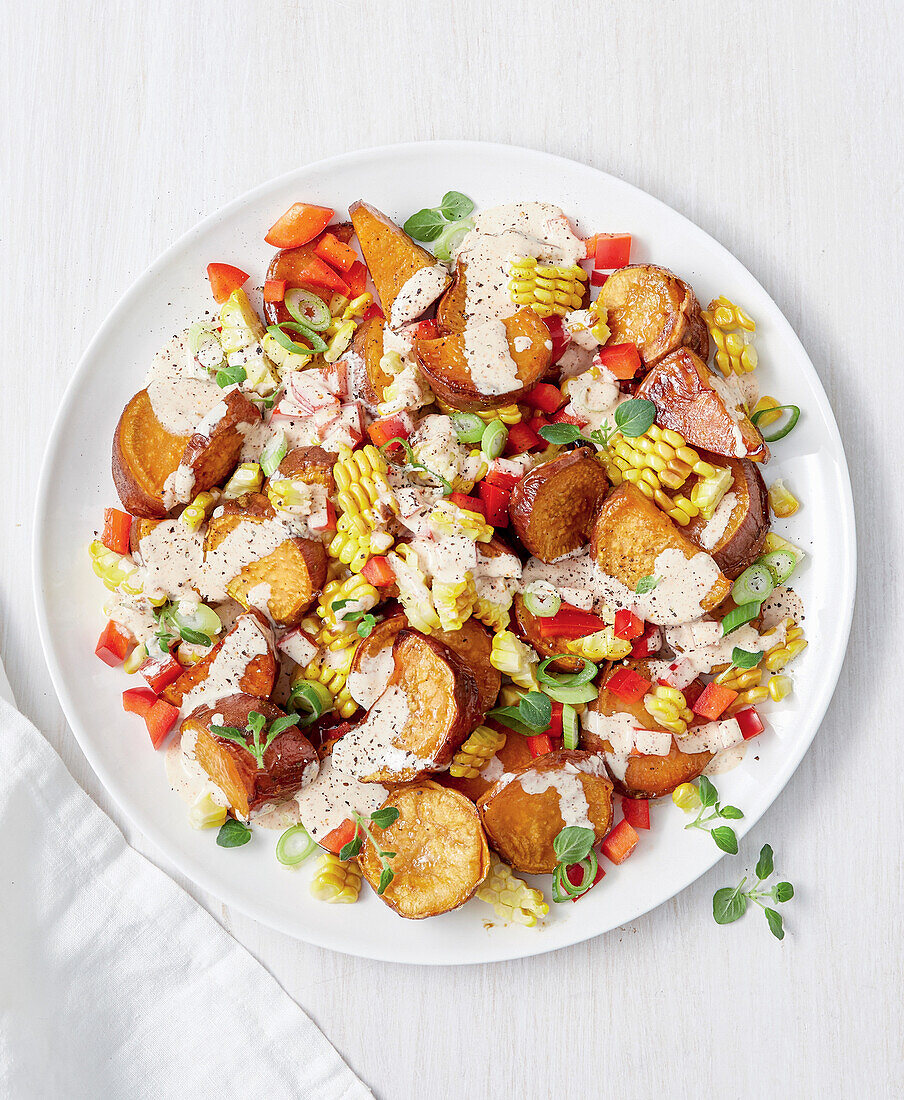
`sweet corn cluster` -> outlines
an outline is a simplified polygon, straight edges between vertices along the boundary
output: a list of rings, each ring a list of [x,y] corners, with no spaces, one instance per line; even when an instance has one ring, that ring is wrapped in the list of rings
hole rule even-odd
[[[478,898],[493,907],[499,918],[529,927],[535,927],[539,918],[546,916],[549,911],[549,907],[540,891],[530,887],[522,880],[513,874],[510,867],[503,863],[495,853],[490,852],[490,869],[486,879],[476,892]]]
[[[698,453],[688,445],[679,433],[654,424],[642,435],[632,439],[616,436],[610,446],[600,454],[612,484],[618,485],[627,480],[633,483],[679,525],[686,526],[701,510],[685,495],[670,497],[665,492],[666,487],[674,492],[683,486],[692,473],[704,479],[716,478],[716,468],[701,459]]]
[[[459,778],[474,778],[479,774],[493,756],[505,745],[507,735],[485,726],[478,726],[461,746],[453,758],[450,768],[450,775]]]
[[[768,489],[768,498],[770,507],[774,515],[779,518],[786,518],[796,513],[800,506],[800,502],[785,485],[783,479],[779,478]]]
[[[616,636],[612,626],[607,626],[601,630],[581,638],[565,641],[565,647],[569,652],[595,662],[606,660],[619,660],[629,655],[632,648],[632,643]]]
[[[112,591],[119,589],[129,595],[136,596],[142,594],[142,585],[137,575],[137,565],[129,558],[112,551],[101,540],[93,540],[89,546],[89,552],[93,570],[107,588]]]
[[[588,275],[579,265],[559,266],[539,263],[535,257],[526,257],[513,260],[510,266],[511,279],[509,285],[512,301],[519,306],[528,306],[543,318],[556,314],[561,317],[574,310],[579,309],[582,303]]]
[[[378,499],[392,500],[393,496],[387,480],[387,463],[375,446],[370,445],[353,452],[347,447],[341,447],[333,472],[337,487],[336,501],[342,513],[337,520],[337,532],[328,548],[329,554],[351,568],[352,572],[359,573],[373,553],[384,553],[392,543],[391,536],[380,530],[381,520],[375,509]]]
[[[238,465],[222,490],[222,498],[226,500],[234,500],[248,493],[255,493],[260,491],[263,481],[263,474],[258,463],[249,462]]]
[[[413,628],[427,634],[440,627],[440,620],[433,603],[432,595],[425,572],[421,567],[416,551],[410,545],[400,545],[394,553],[388,554],[388,559],[395,573],[399,591],[399,599],[403,606],[410,624]]]
[[[433,506],[428,518],[430,525],[438,536],[462,536],[476,542],[488,543],[493,538],[494,528],[487,524],[482,514],[467,510],[448,500],[442,500]]]
[[[477,460],[474,469],[474,476],[469,478],[459,474],[452,481],[452,487],[454,492],[469,494],[473,491],[475,484],[484,479],[489,471],[489,462],[479,449],[472,449],[468,456],[469,460]],[[469,470],[473,464],[469,463]]]
[[[770,672],[778,672],[799,655],[808,645],[803,629],[797,625],[794,619],[790,617],[784,620],[785,633],[784,640],[766,651],[766,655],[763,663]],[[768,631],[763,637],[767,637],[774,632]]]
[[[534,691],[538,685],[535,673],[535,668],[538,662],[534,650],[525,644],[510,631],[504,629],[493,636],[490,660],[494,668],[507,675],[520,687]]]
[[[316,899],[330,903],[352,903],[357,901],[360,891],[362,874],[356,862],[342,862],[338,856],[325,851],[319,858],[316,873],[310,887],[311,893]]]
[[[481,419],[488,423],[494,420],[500,420],[504,425],[511,426],[520,423],[523,417],[521,408],[516,404],[512,404],[494,409],[485,409],[477,410],[476,413]]]
[[[343,616],[361,611],[366,612],[377,605],[382,597],[376,588],[359,575],[353,574],[345,578],[330,580],[324,587],[318,601],[317,614],[324,624],[349,633],[356,633],[355,622],[345,620]],[[341,608],[334,609],[333,605],[348,600]]]
[[[659,684],[649,693],[643,699],[645,709],[660,725],[674,733],[680,735],[686,732],[688,723],[693,720],[693,712],[688,708],[684,694],[680,690],[664,685]]]
[[[793,691],[793,683],[790,677],[785,675],[773,675],[768,682],[768,691],[769,695],[774,701],[779,702],[788,696]]]
[[[192,531],[198,531],[211,514],[219,500],[220,496],[219,489],[198,493],[194,498],[183,510],[180,516],[181,522]]]
[[[739,375],[753,371],[757,367],[758,359],[752,340],[756,322],[746,313],[723,295],[711,302],[708,309],[702,314],[717,349],[715,360],[724,377],[733,373]]]
[[[474,605],[473,616],[493,631],[503,631],[509,626],[510,620],[509,610],[512,600],[510,595],[507,604],[493,601],[483,598],[478,598]]]
[[[192,828],[199,829],[218,828],[223,825],[227,817],[227,810],[225,806],[220,805],[214,801],[210,793],[204,793],[194,800],[189,810],[189,822]]]
[[[733,479],[730,469],[723,467],[714,467],[715,472],[712,477],[699,478],[693,487],[690,497],[691,503],[697,508],[705,520],[710,520],[722,499],[733,484]]]
[[[317,642],[328,651],[324,657],[317,656],[302,669],[298,669],[293,679],[293,683],[300,679],[313,680],[325,686],[333,698],[333,708],[342,718],[349,718],[359,707],[349,693],[346,685],[355,651],[362,640],[355,631],[339,633],[341,627],[326,625],[316,633]]]
[[[472,613],[477,597],[476,587],[472,576],[469,572],[461,582],[442,582],[434,580],[432,584],[432,600],[443,631],[454,631],[459,629]]]

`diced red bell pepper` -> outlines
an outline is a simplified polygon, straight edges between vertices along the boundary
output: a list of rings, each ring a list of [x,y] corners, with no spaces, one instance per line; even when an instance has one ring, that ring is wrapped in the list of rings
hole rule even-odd
[[[623,343],[621,344],[607,345],[600,348],[595,358],[598,363],[607,368],[618,380],[630,380],[642,369],[642,363],[636,345],[632,343]]]
[[[610,861],[617,865],[623,863],[630,855],[638,844],[639,837],[632,825],[627,819],[623,819],[606,837],[601,843],[601,851]]]
[[[287,284],[287,280],[283,279],[279,280],[267,279],[264,284],[263,297],[265,302],[280,302],[284,301]]]
[[[365,311],[363,316],[363,320],[366,321],[370,320],[375,317],[382,319],[384,318],[384,314],[380,306],[373,302]]]
[[[716,720],[738,696],[737,692],[711,681],[704,689],[692,707],[693,712],[710,721]]]
[[[141,666],[139,670],[152,690],[158,694],[167,686],[178,678],[183,670],[181,665],[171,655],[165,658],[149,658]]]
[[[234,291],[244,285],[250,276],[239,268],[225,263],[210,263],[207,267],[207,273],[213,296],[216,302],[220,304],[224,303]]]
[[[523,403],[543,413],[551,415],[560,409],[567,402],[567,398],[556,385],[540,382],[527,394],[522,399]]]
[[[734,716],[740,726],[742,734],[745,740],[753,738],[762,732],[765,727],[755,707],[751,706],[738,711]]]
[[[614,270],[625,266],[630,262],[631,234],[595,234],[594,265],[595,269]]]
[[[650,829],[650,820],[649,801],[645,799],[636,799],[624,797],[622,801],[622,805],[624,820],[636,829]]]
[[[562,603],[558,612],[554,616],[538,618],[538,624],[541,636],[543,639],[555,637],[569,639],[579,638],[604,629],[606,625],[602,619],[590,612],[584,611],[566,603]]]
[[[151,708],[158,700],[158,696],[149,688],[139,687],[125,690],[122,694],[123,710],[128,713],[133,713],[145,717]]]
[[[358,297],[364,293],[366,289],[367,277],[367,267],[360,261],[356,260],[345,276],[349,291],[349,296],[353,299]]]
[[[510,492],[521,479],[521,475],[517,475],[500,470],[495,470],[491,467],[484,479],[479,483],[481,486],[486,483],[497,487],[508,492]]]
[[[329,232],[323,232],[315,247],[315,254],[343,275],[347,274],[356,262],[360,262],[354,249],[347,244],[341,241],[333,234]]]
[[[629,703],[639,702],[652,686],[651,681],[642,676],[635,670],[623,667],[617,667],[611,674],[605,684],[606,689],[623,701]]]
[[[633,640],[643,635],[645,627],[644,622],[632,610],[620,609],[615,613],[614,631],[615,635],[626,640]]]
[[[368,560],[362,568],[361,573],[369,583],[377,587],[388,587],[395,583],[396,578],[393,568],[384,555],[375,555]]]
[[[448,499],[453,503],[465,510],[476,513],[485,519],[485,514],[483,502],[477,498],[463,493],[455,492],[450,494]]]
[[[542,413],[536,412],[530,419],[528,423],[531,429],[539,436],[541,428],[548,426],[552,421]],[[544,445],[549,446],[548,442],[544,440]]]
[[[368,426],[367,431],[373,444],[378,447],[385,445],[389,440],[397,438],[407,439],[411,431],[399,416],[391,416],[386,418],[376,420]],[[396,444],[391,450],[400,450],[400,444]]]
[[[335,507],[331,501],[327,500],[325,506],[323,516],[317,519],[313,515],[308,517],[307,523],[312,531],[323,532],[335,532],[337,528],[337,516]]]
[[[320,206],[298,202],[293,204],[272,226],[265,237],[267,243],[279,249],[295,248],[307,244],[320,234],[328,225],[334,214],[332,209]]]
[[[605,284],[609,277],[608,273],[594,269],[590,275],[590,285],[596,287],[601,287]]]
[[[563,408],[550,418],[550,423],[564,423],[573,425],[577,427],[581,428],[588,422],[572,412],[568,412]]]
[[[563,709],[563,703],[552,701],[550,724],[545,732],[551,739],[561,739],[563,732],[563,725],[562,721]]]
[[[509,515],[508,508],[511,496],[511,492],[493,483],[488,483],[485,479],[478,483],[478,491],[487,523],[494,527],[506,527],[509,522]]]
[[[552,347],[550,362],[555,365],[571,342],[571,335],[565,331],[561,318],[555,314],[543,320],[549,330]]]
[[[334,854],[338,855],[344,846],[352,841],[359,832],[359,827],[354,820],[349,818],[319,841],[321,846]]]
[[[436,321],[431,319],[425,319],[418,323],[416,334],[418,339],[427,340],[437,339],[439,334]]]
[[[534,758],[550,753],[553,749],[550,736],[546,733],[526,737],[527,746],[531,754]]]
[[[111,620],[107,624],[102,632],[96,645],[95,652],[100,659],[112,667],[120,665],[135,647],[137,643],[130,633],[117,623]]]
[[[303,287],[316,287],[329,289],[347,297],[351,296],[350,288],[335,270],[316,256],[311,256],[298,264],[295,278],[298,284]]]
[[[144,717],[151,740],[155,749],[159,747],[178,719],[179,713],[179,707],[173,705],[162,699],[158,699],[149,709]]]
[[[578,864],[568,865],[565,873],[572,886],[580,886],[584,880],[585,870]],[[605,870],[598,864],[596,872],[593,880],[583,893],[572,898],[571,901],[576,902],[586,895],[606,874]]]
[[[130,537],[133,518],[130,514],[114,508],[106,508],[104,514],[104,527],[101,540],[108,549],[122,555],[127,555],[130,550]]]
[[[647,623],[642,634],[635,642],[631,652],[631,658],[648,658],[658,652],[661,646],[661,634],[660,629],[655,623]]]
[[[506,443],[505,452],[507,456],[519,454],[532,450],[544,448],[547,444],[528,424],[522,422],[510,426]]]

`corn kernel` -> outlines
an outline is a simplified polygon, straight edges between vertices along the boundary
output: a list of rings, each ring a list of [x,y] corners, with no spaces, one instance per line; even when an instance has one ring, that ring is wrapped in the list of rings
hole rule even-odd
[[[490,869],[486,879],[476,892],[478,899],[493,906],[496,913],[501,919],[521,924],[527,927],[536,927],[538,918],[548,915],[549,907],[540,891],[530,887],[514,873],[494,852],[490,852]]]
[[[797,499],[785,485],[783,479],[779,478],[768,488],[768,496],[770,507],[776,517],[781,518],[786,518],[796,513],[800,507],[800,503]]]
[[[478,726],[471,734],[456,753],[450,767],[450,773],[453,777],[472,778],[476,777],[494,755],[505,745],[507,735],[484,726]]]
[[[781,675],[771,676],[768,682],[768,692],[770,696],[774,701],[779,702],[788,696],[793,691],[793,682],[789,676]]]
[[[700,806],[701,802],[697,788],[693,783],[682,783],[673,790],[672,795],[672,799],[675,805],[684,812],[691,812]]]
[[[361,886],[361,870],[355,862],[343,862],[333,853],[325,852],[319,858],[317,871],[310,887],[311,895],[318,899],[330,903],[352,903],[357,901]]]

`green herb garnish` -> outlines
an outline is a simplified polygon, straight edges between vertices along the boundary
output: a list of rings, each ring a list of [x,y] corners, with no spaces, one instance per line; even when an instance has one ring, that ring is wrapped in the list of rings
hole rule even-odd
[[[767,844],[762,848],[755,872],[757,883],[746,890],[747,876],[734,888],[728,887],[716,891],[713,897],[713,917],[718,924],[729,924],[739,919],[746,911],[748,902],[753,902],[763,909],[771,932],[779,940],[784,938],[783,920],[779,913],[765,904],[761,899],[768,898],[779,904],[789,901],[794,895],[793,885],[786,881],[777,883],[768,889],[759,889],[760,885],[774,873],[773,849]]]
[[[701,776],[698,783],[698,789],[701,805],[696,818],[685,827],[685,829],[698,828],[710,834],[718,847],[729,854],[738,854],[738,840],[732,827],[726,825],[710,826],[709,823],[715,820],[737,820],[743,818],[743,812],[736,807],[729,805],[722,806],[718,800],[718,793],[715,787],[707,777]],[[712,809],[711,813],[707,815],[706,811]]]
[[[263,770],[264,766],[263,757],[276,737],[290,727],[298,724],[301,716],[297,714],[279,716],[273,720],[267,730],[265,716],[259,712],[250,711],[247,725],[244,730],[233,726],[221,726],[211,725],[209,732],[237,744],[251,754],[257,763],[258,770]],[[250,744],[248,738],[250,734],[251,740]]]
[[[245,823],[233,818],[228,818],[220,828],[215,841],[219,846],[227,848],[242,846],[251,839],[251,830]]]
[[[739,647],[734,647],[732,651],[731,664],[735,667],[742,670],[747,670],[755,667],[764,658],[764,653],[747,651]]]
[[[488,716],[497,720],[517,732],[528,735],[532,735],[549,727],[552,716],[552,700],[546,695],[540,692],[529,692],[520,699],[517,706],[499,707],[489,711]]]
[[[443,496],[453,493],[453,487],[448,480],[431,470],[417,459],[410,444],[403,437],[395,437],[380,446],[380,450],[384,457],[388,457],[388,449],[397,444],[404,449],[406,456],[406,464],[401,467],[403,472],[424,474],[440,483],[443,489]]]
[[[416,241],[431,242],[437,239],[446,227],[446,223],[458,221],[467,217],[474,210],[474,203],[465,195],[456,191],[449,191],[443,197],[439,207],[421,209],[407,219],[403,226],[404,231]]]
[[[659,584],[661,579],[653,575],[646,575],[639,579],[634,592],[639,595],[644,595],[654,590]]]
[[[246,369],[242,366],[238,365],[236,366],[228,366],[217,371],[215,378],[216,384],[221,388],[225,388],[232,385],[241,383],[247,379],[247,374]]]
[[[594,883],[598,866],[598,860],[593,848],[595,834],[592,829],[576,826],[565,826],[553,840],[553,846],[557,861],[553,874],[552,894],[554,902],[560,903],[569,900],[574,900],[587,892]],[[573,884],[568,877],[568,868],[576,865],[582,867],[582,878],[580,884]]]
[[[383,850],[376,840],[366,820],[354,810],[352,815],[360,830],[351,841],[342,847],[339,854],[340,860],[346,861],[359,856],[363,843],[362,833],[367,836],[376,849],[382,865],[382,870],[377,892],[382,895],[394,877],[389,861],[395,857],[397,853]],[[382,830],[392,825],[399,818],[399,810],[394,807],[384,807],[371,814],[369,820],[372,825]]]
[[[342,622],[357,622],[357,633],[363,638],[368,637],[375,627],[377,623],[376,617],[370,613],[366,613],[362,610],[347,612],[347,614],[337,616]],[[332,602],[331,609],[337,612],[352,601],[347,599]]]
[[[625,437],[634,438],[641,436],[654,424],[656,417],[656,407],[653,402],[645,399],[633,398],[622,403],[616,408],[614,416],[617,427]]]

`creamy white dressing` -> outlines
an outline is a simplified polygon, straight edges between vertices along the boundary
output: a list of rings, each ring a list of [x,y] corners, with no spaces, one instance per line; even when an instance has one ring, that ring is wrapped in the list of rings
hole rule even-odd
[[[319,841],[351,817],[353,811],[367,817],[382,805],[388,794],[386,788],[377,783],[361,783],[354,776],[343,773],[337,765],[332,754],[321,761],[319,773],[314,781],[297,792],[294,797],[301,823],[315,841]],[[336,745],[342,744],[343,737]]]
[[[777,586],[763,604],[761,610],[763,618],[763,631],[770,630],[776,627],[780,628],[785,619],[791,617],[799,626],[803,622],[805,615],[803,602],[798,594],[792,589],[786,586]],[[780,640],[784,641],[784,630],[780,635],[776,635],[769,639],[769,649]]]
[[[742,433],[738,425],[744,416],[744,397],[734,374],[726,378],[717,371],[710,373],[708,380],[711,386],[719,396],[732,423],[731,427],[734,444],[734,456],[744,458],[747,454],[747,447]]]
[[[346,686],[351,697],[362,707],[368,710],[372,707],[384,692],[394,669],[392,642],[362,659],[358,668],[353,669],[349,674]]]
[[[196,731],[186,728],[181,734],[173,739],[165,751],[164,763],[167,779],[173,789],[183,801],[190,805],[208,793],[216,805],[228,807],[229,803],[227,796],[218,786],[214,784],[196,759],[195,748],[197,737]]]
[[[411,276],[401,287],[392,303],[389,322],[392,329],[397,329],[419,317],[443,292],[452,280],[445,265],[437,264],[422,267]]]
[[[207,369],[197,362],[190,349],[187,330],[175,336],[155,355],[147,376],[147,389],[152,409],[157,419],[166,431],[176,435],[189,436],[196,430],[196,426],[223,400],[223,391],[211,377]]]
[[[712,517],[706,524],[700,533],[699,538],[700,545],[706,550],[712,550],[722,537],[728,525],[737,502],[737,495],[730,490],[723,497],[717,506]]]
[[[743,741],[743,734],[736,718],[727,718],[695,727],[686,734],[676,738],[676,743],[682,752],[689,754],[708,752],[716,753],[736,745]]]
[[[698,675],[710,673],[714,668],[731,663],[733,649],[737,647],[749,652],[762,652],[783,641],[785,630],[780,620],[774,635],[768,638],[762,636],[751,624],[745,624],[726,636],[722,635],[721,622],[707,620],[665,629],[665,642],[677,655],[671,660],[654,660],[649,667],[649,674],[653,680],[663,679],[679,690],[689,685]]]
[[[598,776],[605,774],[605,766],[601,755],[573,762],[569,760],[556,770],[542,771],[531,768],[516,776],[502,774],[497,784],[499,789],[511,782],[517,780],[526,794],[541,794],[551,789],[557,791],[559,811],[565,826],[575,826],[593,829],[593,824],[589,817],[589,807],[580,778],[581,773]]]
[[[183,697],[181,709],[184,714],[189,714],[199,706],[214,705],[220,700],[242,691],[241,683],[248,665],[255,657],[265,655],[273,650],[273,636],[269,627],[264,627],[253,614],[240,616],[232,630],[224,639],[210,666],[208,676]]]
[[[732,770],[742,762],[746,754],[748,743],[745,739],[740,742],[719,751],[706,766],[702,773],[706,775],[720,775]]]
[[[431,769],[435,762],[418,758],[402,746],[401,739],[409,718],[407,697],[403,689],[395,684],[390,684],[362,721],[339,740],[333,750],[333,762],[339,770],[357,779],[378,771],[387,771],[406,776]]]
[[[318,656],[320,649],[318,645],[310,639],[306,633],[298,627],[284,634],[278,644],[278,649],[297,665],[306,666]]]
[[[609,741],[615,754],[627,756],[634,752],[644,755],[668,756],[672,741],[672,735],[669,731],[651,730],[639,726],[637,717],[627,712],[618,712],[612,715],[605,715],[595,711],[586,711],[581,719],[582,726],[592,733]]]
[[[504,774],[504,766],[501,759],[497,755],[493,755],[480,772],[480,777],[490,784],[494,784],[498,782]]]
[[[603,365],[594,365],[590,369],[571,378],[568,383],[569,403],[565,411],[572,413],[585,423],[586,429],[595,430],[604,426],[615,430],[615,412],[619,405],[630,399],[630,395],[620,393],[618,379]]]

